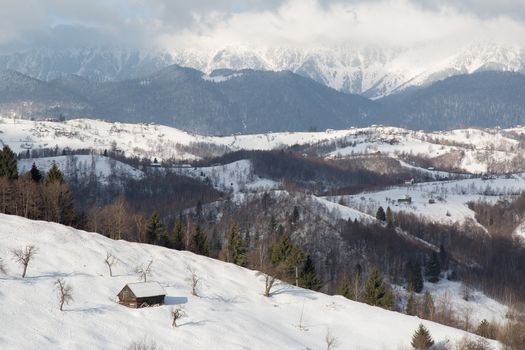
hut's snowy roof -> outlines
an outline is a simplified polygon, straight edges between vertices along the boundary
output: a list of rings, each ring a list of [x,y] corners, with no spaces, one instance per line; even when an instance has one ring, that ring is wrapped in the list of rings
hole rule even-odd
[[[164,288],[157,282],[151,281],[153,282],[146,282],[128,283],[127,285],[131,290],[135,296],[135,297],[139,298],[155,296],[166,295]]]

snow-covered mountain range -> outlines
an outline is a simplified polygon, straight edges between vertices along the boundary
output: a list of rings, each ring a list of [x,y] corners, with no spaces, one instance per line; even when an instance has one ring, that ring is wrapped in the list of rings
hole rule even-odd
[[[142,51],[106,48],[98,48],[56,51],[46,50],[33,50],[21,53],[0,56],[0,70],[11,69],[44,80],[51,80],[66,74],[75,74],[98,81],[123,80],[147,75],[171,64],[177,64],[197,69],[209,73],[217,69],[226,68],[238,70],[248,68],[252,69],[277,71],[288,70],[312,79],[338,90],[362,95],[368,97],[377,98],[401,91],[414,86],[424,86],[450,76],[488,70],[523,72],[525,65],[525,51],[520,47],[499,45],[488,43],[474,43],[447,54],[437,55],[430,45],[407,48],[367,48],[345,47],[310,49],[229,47],[216,50],[184,49],[169,51]]]

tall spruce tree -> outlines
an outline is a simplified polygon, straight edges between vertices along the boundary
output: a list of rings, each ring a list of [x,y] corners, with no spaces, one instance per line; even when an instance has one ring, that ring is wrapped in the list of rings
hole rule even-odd
[[[34,182],[39,183],[41,182],[43,177],[41,172],[40,171],[37,167],[34,161],[33,163],[30,172],[31,178]]]
[[[146,237],[147,241],[149,244],[153,244],[158,243],[162,236],[166,235],[166,231],[164,226],[160,219],[159,215],[155,212],[154,212],[151,217],[146,229]]]
[[[417,303],[415,297],[414,292],[411,292],[407,301],[406,310],[406,314],[408,315],[415,316],[417,313]]]
[[[390,290],[384,281],[378,269],[374,269],[368,278],[365,285],[365,289],[363,298],[364,302],[370,305],[378,306],[389,309],[393,308],[394,299],[392,294]]]
[[[348,277],[346,273],[342,275],[342,277],[336,290],[336,295],[341,295],[346,298],[352,300],[356,299],[355,298],[352,287],[351,287],[349,278]]]
[[[383,222],[386,221],[386,215],[384,210],[382,206],[380,206],[377,211],[376,214],[376,219]]]
[[[288,234],[283,234],[280,238],[271,248],[271,261],[274,266],[280,265],[285,269],[287,273],[287,277],[291,277],[291,275],[296,267],[300,266],[303,262],[305,258],[303,251],[297,246],[293,244]]]
[[[63,174],[58,167],[56,163],[53,163],[53,164],[47,175],[46,184],[53,183],[64,183],[64,176]]]
[[[409,261],[406,266],[407,278],[407,284],[408,290],[416,293],[420,293],[423,289],[424,283],[422,274],[421,267],[417,262]]]
[[[307,256],[304,265],[299,277],[299,287],[310,289],[316,291],[320,291],[322,284],[317,275],[314,264],[312,260],[308,254]]]
[[[298,221],[300,218],[300,216],[299,211],[297,206],[294,206],[293,212],[292,213],[290,217],[290,221],[292,225],[295,225]]]
[[[17,162],[17,158],[13,151],[11,150],[9,146],[5,145],[0,153],[0,177],[6,177],[10,180],[16,180],[18,177]]]
[[[208,238],[206,234],[199,225],[195,225],[195,231],[193,237],[193,243],[194,251],[197,255],[198,254],[206,256],[209,256],[210,252],[210,246],[208,240]]]
[[[180,218],[176,220],[173,231],[173,248],[177,250],[182,250],[186,249],[185,244],[184,236],[185,232],[185,228],[183,223],[181,219]]]
[[[244,266],[246,262],[246,250],[245,243],[239,233],[238,227],[235,223],[231,223],[229,227],[228,234],[228,240],[226,248],[226,257],[228,261],[240,266]]]
[[[422,315],[424,319],[432,320],[434,315],[434,310],[435,310],[434,306],[434,302],[431,293],[427,290],[425,293],[423,303],[423,313]]]
[[[426,265],[425,269],[425,273],[427,280],[433,283],[434,283],[438,282],[440,278],[440,274],[441,270],[439,258],[437,253],[436,252],[432,252],[431,256]]]
[[[412,338],[411,344],[414,350],[427,350],[431,348],[434,344],[434,342],[427,328],[422,324],[420,324],[418,328],[415,332]]]

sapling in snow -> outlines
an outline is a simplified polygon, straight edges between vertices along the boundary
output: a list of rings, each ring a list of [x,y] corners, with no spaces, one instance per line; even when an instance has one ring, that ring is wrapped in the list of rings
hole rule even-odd
[[[7,274],[7,269],[1,257],[0,260],[0,273],[5,274]]]
[[[200,279],[194,268],[188,265],[187,267],[186,265],[186,269],[190,275],[189,279],[191,290],[191,294],[195,296],[199,296],[199,288],[201,280]]]
[[[148,264],[137,266],[135,271],[138,275],[139,276],[139,280],[142,280],[143,282],[147,282],[147,279],[150,275],[151,277],[151,272],[152,268],[153,260],[150,260]]]
[[[172,327],[177,327],[177,320],[182,319],[180,318],[186,317],[186,314],[183,308],[181,306],[173,309],[172,310],[171,314],[172,316]]]
[[[117,263],[117,259],[111,252],[107,252],[106,255],[106,257],[104,261],[105,263],[108,267],[110,275],[110,277],[113,277],[112,270],[112,266],[116,264]]]
[[[64,304],[68,305],[73,299],[72,293],[73,291],[72,287],[63,279],[62,278],[58,278],[55,282],[55,287],[58,293],[59,301],[59,307],[60,311],[63,311],[63,308]]]
[[[38,250],[35,246],[31,245],[25,247],[25,249],[16,249],[12,250],[13,258],[13,259],[23,267],[22,278],[25,278],[27,270],[29,263],[34,257],[36,254]]]

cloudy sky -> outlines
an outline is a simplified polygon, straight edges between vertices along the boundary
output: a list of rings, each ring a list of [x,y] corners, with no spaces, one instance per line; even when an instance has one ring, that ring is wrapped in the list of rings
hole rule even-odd
[[[155,47],[165,49],[188,48],[213,48],[238,45],[272,47],[314,47],[348,45],[369,46],[408,46],[424,43],[452,42],[459,45],[479,40],[505,44],[525,45],[525,0],[233,0],[0,0],[0,52],[11,52],[34,47],[67,48],[105,45],[129,48]]]

